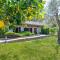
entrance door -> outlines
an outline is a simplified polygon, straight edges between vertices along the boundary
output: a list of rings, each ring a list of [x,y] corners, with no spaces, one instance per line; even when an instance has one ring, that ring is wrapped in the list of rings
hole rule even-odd
[[[16,33],[21,32],[21,27],[17,27],[15,31]]]
[[[30,32],[32,32],[32,28],[29,28]]]

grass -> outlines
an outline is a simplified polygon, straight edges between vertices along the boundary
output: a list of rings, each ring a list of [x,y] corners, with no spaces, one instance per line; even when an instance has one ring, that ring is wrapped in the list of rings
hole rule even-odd
[[[42,39],[35,40],[31,41],[21,42],[12,43],[0,44],[0,60],[60,60],[60,51],[59,52],[57,55],[57,39],[54,35],[53,37],[49,37]],[[60,50],[60,46],[59,49]]]

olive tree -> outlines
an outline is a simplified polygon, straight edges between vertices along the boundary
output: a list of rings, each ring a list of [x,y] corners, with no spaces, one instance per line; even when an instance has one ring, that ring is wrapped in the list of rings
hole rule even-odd
[[[58,42],[60,45],[60,21],[59,17],[60,13],[60,8],[59,10],[60,6],[60,1],[58,0],[51,0],[48,6],[48,14],[53,17],[54,17],[57,23],[59,28],[58,33]]]

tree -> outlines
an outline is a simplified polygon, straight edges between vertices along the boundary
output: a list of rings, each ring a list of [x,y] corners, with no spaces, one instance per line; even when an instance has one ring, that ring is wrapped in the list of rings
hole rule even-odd
[[[24,23],[25,20],[33,20],[34,18],[37,18],[37,16],[41,16],[41,17],[39,17],[39,20],[40,18],[45,18],[43,17],[44,13],[42,13],[42,11],[44,7],[44,4],[45,2],[41,0],[0,0],[0,20],[3,20],[4,23],[5,25],[6,26],[4,30],[6,29],[6,32],[8,30],[9,31],[9,29],[14,29],[17,25],[20,25],[21,23]],[[37,16],[36,16],[37,15]]]
[[[5,1],[1,0],[0,4],[1,3],[2,4],[1,7],[1,15],[0,15],[2,19],[6,20],[5,21],[6,23],[6,21],[10,23],[18,25],[21,24],[22,21],[30,19],[30,20],[34,19],[32,18],[36,16],[35,15],[39,14],[38,15],[41,13],[42,13],[42,12],[44,5],[44,1],[40,0],[3,0]],[[42,15],[42,14],[41,14],[41,15]]]
[[[59,13],[60,1],[58,0],[51,0],[48,6],[49,8],[48,7],[48,12],[50,16],[55,17],[57,23],[59,28],[58,35],[58,42],[60,45],[60,22],[59,17]]]

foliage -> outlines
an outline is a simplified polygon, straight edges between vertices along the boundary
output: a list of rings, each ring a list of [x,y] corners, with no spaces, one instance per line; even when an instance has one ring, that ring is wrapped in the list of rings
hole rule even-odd
[[[42,27],[41,30],[41,34],[49,34],[49,28],[46,28]]]
[[[0,21],[0,28],[4,28],[5,24],[4,25],[4,21]]]
[[[51,0],[48,6],[48,15],[53,19],[51,20],[56,21],[53,23],[57,23],[56,26],[57,24],[60,29],[60,21],[59,17],[60,13],[59,15],[60,10],[59,12],[60,2],[60,0]]]
[[[33,33],[29,32],[21,32],[17,33],[13,32],[6,32],[5,35],[6,36],[9,38],[13,38],[20,37],[33,35]]]
[[[5,24],[5,26],[9,26],[9,28],[13,28],[13,30],[16,25],[20,25],[22,22],[24,22],[25,20],[31,20],[34,19],[34,17],[37,18],[36,15],[39,15],[40,14],[40,16],[42,16],[43,17],[42,11],[44,7],[44,5],[45,4],[44,1],[41,0],[0,0],[0,20],[2,19]],[[41,14],[40,13],[41,13]],[[41,18],[41,17],[40,17]],[[3,24],[4,25],[4,24]]]
[[[0,37],[4,37],[4,33],[5,33],[4,29],[0,29]]]
[[[40,12],[42,13],[37,14],[36,20],[44,20],[45,16],[46,13],[44,12]]]
[[[58,44],[60,44],[60,17],[59,19],[60,11],[60,0],[51,0],[48,7],[49,7],[48,9],[49,13],[47,14],[53,17],[55,17],[54,21],[55,19],[56,21],[59,29],[58,34]]]
[[[51,35],[55,35],[58,30],[56,27],[52,27],[54,28],[49,28],[49,32]]]
[[[25,32],[20,32],[20,35],[23,36],[28,36],[33,35],[35,34],[28,31],[23,31]]]
[[[1,15],[4,20],[9,20],[10,23],[20,24],[22,21],[26,19],[26,18],[31,20],[34,16],[35,15],[37,14],[35,13],[40,13],[43,9],[44,5],[44,1],[40,0],[4,0],[6,1],[1,0],[1,3],[3,3],[1,9],[1,11],[4,10],[4,12],[0,14],[3,14],[3,16]],[[3,8],[2,9],[2,7],[3,7]],[[32,18],[31,19],[31,17],[32,17]]]
[[[0,28],[0,37],[3,38],[5,37],[5,33],[8,31],[8,27],[4,26],[3,28]]]
[[[1,19],[0,24],[0,37],[4,36],[5,31],[4,30],[5,26],[3,21]]]
[[[7,32],[6,31],[5,36],[7,36],[7,38],[13,38],[20,37],[22,36],[18,33],[12,32]]]

